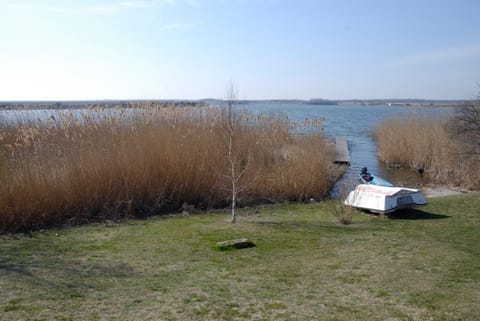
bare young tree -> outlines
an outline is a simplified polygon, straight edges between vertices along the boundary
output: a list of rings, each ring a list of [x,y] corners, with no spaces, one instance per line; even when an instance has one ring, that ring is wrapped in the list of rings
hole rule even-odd
[[[234,85],[232,83],[227,90],[226,108],[223,112],[223,129],[224,133],[223,141],[227,152],[228,162],[228,174],[223,175],[229,182],[229,187],[226,189],[230,192],[231,208],[231,223],[236,223],[236,207],[239,193],[244,189],[240,184],[242,178],[248,170],[250,162],[250,155],[244,155],[241,157],[237,139],[241,125],[238,113],[235,109],[237,93]],[[243,160],[246,156],[248,161]]]

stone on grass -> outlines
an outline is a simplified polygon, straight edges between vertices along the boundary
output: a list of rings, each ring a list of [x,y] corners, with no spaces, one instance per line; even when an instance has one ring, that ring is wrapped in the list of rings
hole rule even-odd
[[[254,247],[255,245],[254,243],[250,241],[246,238],[241,238],[243,239],[238,239],[219,242],[217,244],[216,249],[222,251],[228,250],[239,249]]]

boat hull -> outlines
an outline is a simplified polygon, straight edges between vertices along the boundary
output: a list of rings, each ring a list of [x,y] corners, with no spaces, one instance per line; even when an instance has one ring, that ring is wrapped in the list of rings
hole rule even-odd
[[[393,212],[400,209],[407,208],[411,208],[423,206],[428,204],[420,190],[404,188],[399,187],[379,186],[368,184],[360,184],[354,190],[350,192],[347,198],[345,199],[344,204],[356,208],[370,211],[374,213],[384,214]]]
[[[361,183],[364,184],[382,186],[393,187],[393,184],[379,177],[372,175],[373,179],[371,181],[367,181],[362,178],[361,174],[358,175],[358,176]]]

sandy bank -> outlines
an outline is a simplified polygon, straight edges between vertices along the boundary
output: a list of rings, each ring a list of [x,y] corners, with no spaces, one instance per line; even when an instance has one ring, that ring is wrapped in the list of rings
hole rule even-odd
[[[465,190],[461,190],[453,188],[446,186],[429,186],[431,187],[426,187],[422,190],[426,197],[430,198],[447,196],[454,195],[458,195],[467,193],[469,192]]]

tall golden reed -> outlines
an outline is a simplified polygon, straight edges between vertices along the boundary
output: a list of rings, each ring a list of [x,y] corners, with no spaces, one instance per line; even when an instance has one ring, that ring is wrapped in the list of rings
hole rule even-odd
[[[437,182],[460,186],[472,189],[480,189],[480,163],[477,157],[463,153],[463,146],[449,134],[448,127],[449,118],[431,118],[413,115],[403,119],[392,119],[381,124],[374,133],[378,146],[378,156],[380,160],[391,166],[400,166],[408,168],[423,168],[428,175]]]
[[[34,229],[61,224],[73,224],[110,218],[141,217],[178,209],[184,204],[194,205],[200,208],[223,207],[229,203],[228,180],[228,159],[225,148],[224,115],[222,109],[207,107],[196,107],[154,106],[156,107],[111,110],[97,109],[34,122],[13,124],[5,122],[1,123],[0,155],[0,231],[13,231]],[[333,153],[320,134],[296,135],[287,120],[243,115],[238,119],[239,125],[235,137],[235,149],[241,166],[246,166],[247,170],[241,181],[240,203],[245,205],[261,201],[305,201],[311,197],[320,198],[327,196],[336,174],[330,167]]]

